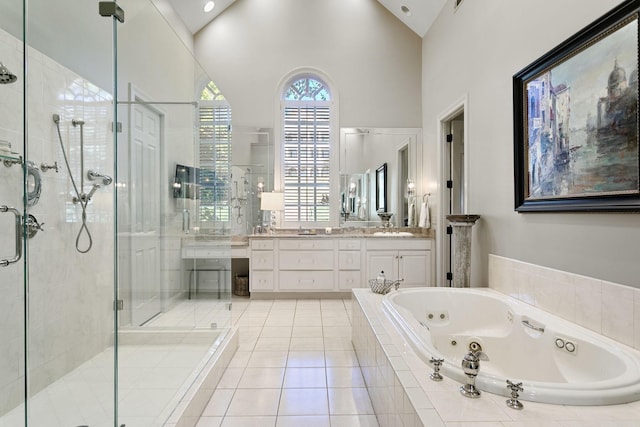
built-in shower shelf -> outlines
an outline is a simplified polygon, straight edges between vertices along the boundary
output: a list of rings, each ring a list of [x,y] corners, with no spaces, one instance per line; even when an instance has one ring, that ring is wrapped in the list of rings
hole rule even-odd
[[[0,152],[0,159],[3,163],[5,166],[9,167],[13,165],[14,164],[22,164],[22,156],[18,153],[14,153]]]

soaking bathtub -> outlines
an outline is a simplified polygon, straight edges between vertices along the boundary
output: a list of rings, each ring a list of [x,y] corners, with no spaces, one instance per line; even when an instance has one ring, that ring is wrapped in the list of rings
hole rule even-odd
[[[462,358],[471,349],[481,349],[488,357],[490,361],[481,361],[476,383],[478,389],[510,397],[505,380],[524,383],[519,399],[545,403],[575,405],[601,405],[625,403],[640,400],[640,352],[575,324],[487,288],[458,289],[454,288],[413,288],[393,292],[383,297],[383,309],[400,329],[420,358],[429,365],[432,357],[444,359],[440,372],[444,375],[464,384],[466,379],[461,367]]]

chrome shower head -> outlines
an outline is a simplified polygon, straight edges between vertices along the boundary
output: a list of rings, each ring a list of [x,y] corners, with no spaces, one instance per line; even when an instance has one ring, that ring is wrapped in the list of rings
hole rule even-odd
[[[9,84],[14,82],[17,80],[17,76],[14,74],[0,62],[0,84]]]

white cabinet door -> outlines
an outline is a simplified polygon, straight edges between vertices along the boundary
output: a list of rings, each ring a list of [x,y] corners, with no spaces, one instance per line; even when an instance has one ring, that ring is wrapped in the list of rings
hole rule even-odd
[[[399,274],[400,278],[404,279],[402,286],[430,286],[430,253],[427,251],[399,251]]]
[[[371,251],[367,253],[367,276],[364,280],[374,279],[383,271],[386,278],[390,280],[394,280],[398,279],[398,251]]]

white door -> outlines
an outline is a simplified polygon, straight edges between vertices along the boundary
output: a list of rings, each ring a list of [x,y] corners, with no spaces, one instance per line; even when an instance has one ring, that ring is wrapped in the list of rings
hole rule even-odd
[[[132,131],[130,153],[130,187],[132,228],[131,239],[131,259],[132,325],[140,326],[158,314],[161,309],[160,256],[159,234],[160,230],[160,114],[144,105],[134,105],[131,120]]]

